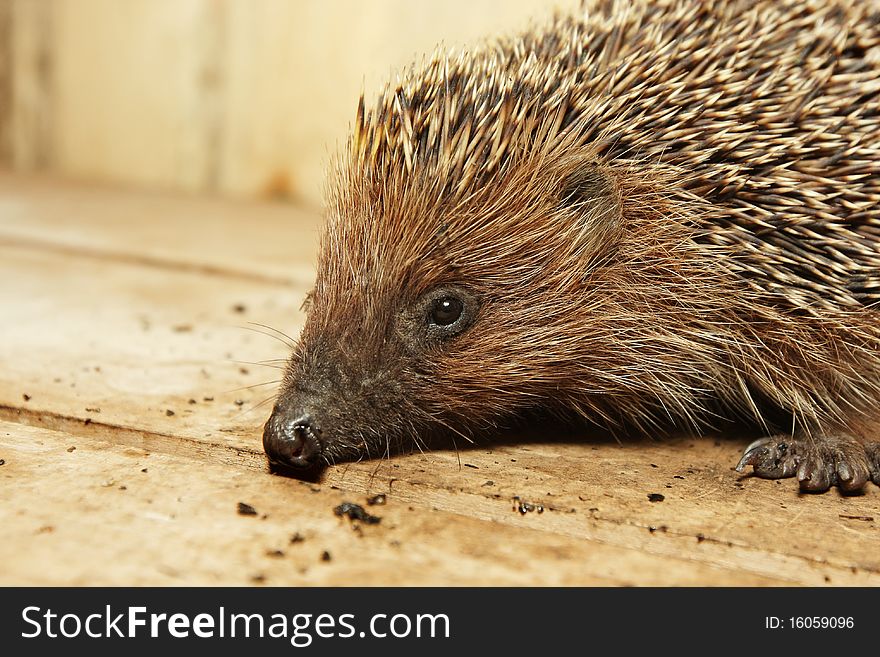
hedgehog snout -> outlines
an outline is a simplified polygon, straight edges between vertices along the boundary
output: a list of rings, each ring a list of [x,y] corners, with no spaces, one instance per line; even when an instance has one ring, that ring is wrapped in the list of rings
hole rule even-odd
[[[301,469],[312,467],[318,463],[322,452],[322,447],[318,437],[322,432],[309,413],[293,414],[277,406],[264,427],[263,440],[263,447],[271,464],[286,467]]]

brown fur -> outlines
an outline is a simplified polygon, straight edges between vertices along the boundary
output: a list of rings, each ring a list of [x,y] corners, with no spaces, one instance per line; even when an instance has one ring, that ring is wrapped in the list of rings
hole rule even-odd
[[[702,430],[720,418],[741,418],[814,441],[839,431],[869,445],[880,401],[880,8],[876,2],[754,0],[728,3],[644,0],[633,2],[586,2],[583,15],[557,17],[549,25],[457,55],[442,53],[408,71],[368,111],[362,98],[349,146],[333,166],[328,185],[328,221],[322,236],[318,275],[306,323],[275,412],[320,408],[333,431],[321,439],[324,460],[385,453],[393,442],[408,443],[436,426],[467,435],[534,408],[579,413],[612,429],[625,425],[645,430],[668,424]],[[442,285],[466,289],[480,302],[476,321],[466,332],[440,344],[420,337],[414,302]],[[867,459],[869,477],[880,470]]]

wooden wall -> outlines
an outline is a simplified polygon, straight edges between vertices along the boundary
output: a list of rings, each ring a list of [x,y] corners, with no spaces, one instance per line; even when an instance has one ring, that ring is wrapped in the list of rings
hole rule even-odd
[[[430,2],[409,0],[0,0],[0,166],[26,171],[46,171],[74,178],[143,187],[247,196],[273,196],[319,203],[323,165],[330,151],[343,139],[362,87],[371,94],[398,69],[441,41],[450,46],[464,46],[486,35],[513,31],[551,14],[554,7],[576,6],[578,0],[451,0]]]

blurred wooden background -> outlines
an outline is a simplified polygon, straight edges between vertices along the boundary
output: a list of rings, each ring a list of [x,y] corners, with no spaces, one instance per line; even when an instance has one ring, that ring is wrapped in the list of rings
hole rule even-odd
[[[313,284],[322,169],[329,150],[344,137],[362,87],[371,94],[398,69],[441,42],[460,46],[549,17],[552,3],[535,0],[372,0],[0,0],[0,170],[0,213],[0,307],[10,315],[0,332],[0,585],[807,585],[880,585],[880,519],[877,487],[858,497],[800,495],[793,480],[765,481],[733,471],[747,436],[618,443],[533,425],[499,440],[333,466],[319,483],[268,475],[260,438],[273,401],[275,368],[290,353],[287,344],[253,328],[268,325],[296,336],[305,321],[299,304]],[[379,493],[388,495],[381,524],[353,528],[332,510],[343,501],[362,501]],[[515,499],[541,505],[547,512],[522,514]],[[236,513],[239,501],[258,508],[261,520]],[[283,199],[291,203],[229,201],[231,197]]]
[[[440,44],[464,48],[488,35],[513,32],[550,15],[554,8],[576,6],[578,0],[452,0],[432,2],[393,0],[0,0],[0,166],[23,172],[48,172],[81,180],[115,183],[142,188],[290,199],[316,205],[320,202],[322,170],[329,154],[345,136],[362,87],[370,96],[401,67]]]

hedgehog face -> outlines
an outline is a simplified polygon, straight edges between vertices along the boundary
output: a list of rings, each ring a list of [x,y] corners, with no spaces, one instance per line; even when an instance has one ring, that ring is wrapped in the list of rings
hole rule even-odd
[[[408,301],[400,299],[395,310],[378,321],[365,318],[365,290],[351,292],[349,308],[332,307],[317,294],[299,343],[290,360],[282,391],[264,431],[263,445],[273,465],[300,468],[371,456],[382,456],[400,448],[407,438],[418,446],[426,437],[431,424],[443,424],[443,419],[429,409],[428,399],[451,344],[478,322],[480,301],[472,291],[461,285],[445,285],[434,288]]]
[[[552,300],[593,294],[585,281],[592,263],[612,251],[621,231],[617,190],[610,173],[580,161],[570,170],[554,171],[524,189],[520,173],[511,183],[520,193],[505,192],[502,181],[478,195],[470,213],[450,204],[421,209],[415,218],[411,207],[383,206],[381,214],[360,207],[346,208],[330,218],[322,243],[318,275],[302,335],[292,355],[278,401],[264,432],[264,448],[275,465],[302,467],[386,455],[403,448],[421,447],[432,435],[463,436],[491,428],[534,405],[544,405],[568,383],[559,376],[571,345],[559,337],[572,333],[570,325],[580,314]]]
[[[309,305],[306,325],[290,361],[277,403],[264,431],[264,447],[274,465],[302,468],[356,458],[383,456],[406,445],[421,445],[433,428],[449,422],[433,400],[444,370],[456,361],[456,346],[480,321],[481,301],[477,290],[459,283],[434,285],[424,292],[414,293],[403,281],[389,289],[380,278],[368,276],[370,269],[363,269],[364,276],[336,278],[328,285],[328,271],[321,275]]]

